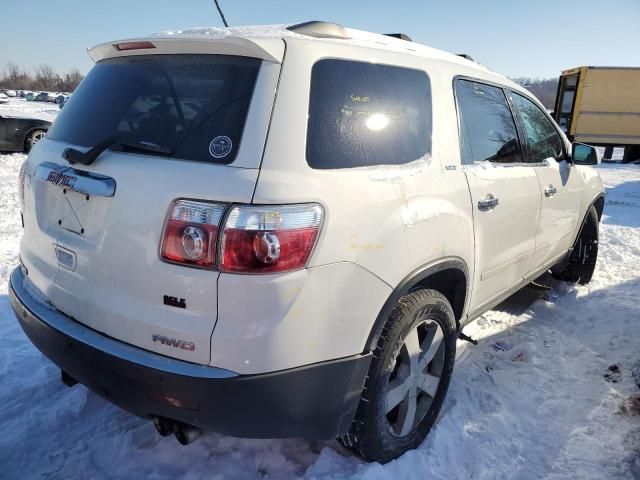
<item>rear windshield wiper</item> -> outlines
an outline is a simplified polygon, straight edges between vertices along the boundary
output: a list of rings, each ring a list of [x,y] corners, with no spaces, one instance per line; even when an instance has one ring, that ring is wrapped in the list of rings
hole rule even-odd
[[[78,163],[86,165],[91,165],[103,151],[112,146],[120,147],[123,150],[128,150],[146,153],[169,155],[173,154],[173,150],[167,146],[147,141],[132,142],[125,140],[111,138],[99,143],[84,153],[74,148],[67,148],[62,152],[62,157],[71,163]]]

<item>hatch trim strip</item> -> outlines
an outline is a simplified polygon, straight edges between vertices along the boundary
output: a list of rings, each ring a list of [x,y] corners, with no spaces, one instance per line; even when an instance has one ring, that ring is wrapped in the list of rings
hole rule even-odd
[[[72,167],[61,165],[51,162],[43,162],[36,167],[34,175],[36,179],[53,184],[61,188],[92,196],[109,197],[115,196],[116,182],[113,178],[91,172],[76,169]]]

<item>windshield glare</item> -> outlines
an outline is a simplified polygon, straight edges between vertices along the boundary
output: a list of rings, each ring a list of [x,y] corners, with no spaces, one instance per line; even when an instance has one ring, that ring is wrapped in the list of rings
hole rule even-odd
[[[110,137],[137,144],[152,144],[165,146],[173,153],[167,156],[183,159],[229,164],[235,159],[260,65],[260,59],[222,55],[143,55],[108,59],[97,63],[80,85],[49,131],[48,138],[86,147],[92,147]]]

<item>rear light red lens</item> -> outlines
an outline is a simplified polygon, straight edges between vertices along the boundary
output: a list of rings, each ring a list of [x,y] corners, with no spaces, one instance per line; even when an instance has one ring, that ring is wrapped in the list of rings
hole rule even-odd
[[[156,48],[154,44],[150,42],[146,41],[135,41],[133,42],[126,42],[115,44],[114,43],[114,47],[119,51],[123,51],[143,49],[151,49]]]
[[[226,221],[221,241],[221,254],[220,269],[225,272],[244,273],[265,273],[289,271],[304,268],[314,247],[323,219],[323,211],[319,204],[301,204],[299,205],[273,206],[236,206],[230,212]]]
[[[167,261],[204,268],[216,268],[216,254],[218,227],[226,206],[222,204],[181,199],[173,202],[165,226],[161,249],[161,257]]]

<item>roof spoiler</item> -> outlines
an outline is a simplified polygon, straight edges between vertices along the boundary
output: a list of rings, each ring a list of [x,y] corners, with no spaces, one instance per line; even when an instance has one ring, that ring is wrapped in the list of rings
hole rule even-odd
[[[208,38],[199,38],[187,35],[171,35],[167,34],[135,39],[131,39],[105,43],[96,46],[88,50],[88,54],[95,63],[108,58],[136,55],[163,54],[209,54],[213,53],[258,58],[276,63],[281,63],[284,55],[284,44],[281,39],[273,38],[255,38],[237,37],[229,35],[223,36],[212,36]],[[140,48],[131,48],[136,45],[140,45]]]

